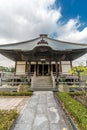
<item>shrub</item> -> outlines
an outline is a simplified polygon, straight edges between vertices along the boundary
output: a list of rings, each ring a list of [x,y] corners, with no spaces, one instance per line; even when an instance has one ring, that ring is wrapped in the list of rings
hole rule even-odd
[[[15,119],[17,118],[18,114],[16,110],[8,110],[10,111],[4,110],[0,110],[0,130],[9,130]]]
[[[0,96],[31,96],[32,94],[32,92],[0,92]]]
[[[74,120],[80,129],[81,130],[87,130],[87,110],[82,104],[75,100],[71,98],[71,97],[68,93],[58,92],[57,95],[61,101],[62,101],[64,106],[68,111],[71,116]]]
[[[69,95],[72,96],[83,96],[84,94],[84,92],[70,92]]]
[[[28,92],[29,90],[29,85],[24,85],[20,84],[17,89],[17,92]]]

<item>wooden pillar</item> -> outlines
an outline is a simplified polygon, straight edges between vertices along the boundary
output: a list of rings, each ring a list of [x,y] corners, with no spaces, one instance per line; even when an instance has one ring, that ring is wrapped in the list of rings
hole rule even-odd
[[[44,63],[42,63],[42,74],[44,77]]]
[[[17,61],[15,63],[15,76],[16,74],[16,73]]]
[[[51,73],[51,62],[49,62],[48,67],[48,75],[52,74]]]
[[[60,73],[62,73],[62,65],[60,60]]]
[[[56,62],[56,79],[58,76],[58,62]]]
[[[27,62],[27,73],[29,76],[29,62]]]
[[[37,74],[37,60],[36,62],[36,76]]]
[[[70,61],[70,65],[72,69],[72,61]]]
[[[34,64],[34,72],[36,72],[36,64]]]
[[[36,75],[39,75],[39,65],[37,61],[36,63],[37,68],[36,66],[37,71],[36,69]]]
[[[31,69],[31,62],[29,62],[29,68],[28,69],[29,75],[30,77]]]
[[[51,64],[51,70],[53,73],[53,64]]]
[[[51,75],[51,62],[49,62],[49,75]]]
[[[28,74],[28,69],[27,62],[26,60],[25,69],[25,74]]]

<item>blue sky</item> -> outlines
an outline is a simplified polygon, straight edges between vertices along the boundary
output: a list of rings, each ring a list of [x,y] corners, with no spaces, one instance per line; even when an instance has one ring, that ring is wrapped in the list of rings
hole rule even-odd
[[[82,1],[84,0],[56,0],[56,5],[57,7],[61,6],[62,8],[61,12],[63,16],[64,21],[65,21],[71,18],[76,18],[78,15],[80,17],[80,21],[84,23],[86,27],[87,23],[87,1],[86,0]]]
[[[39,34],[45,33],[54,38],[64,41],[79,43],[83,43],[87,44],[87,11],[86,7],[87,5],[87,1],[85,0],[84,1],[80,0],[19,0],[21,1],[15,0],[0,0],[0,44],[4,44],[17,42],[29,40],[39,36]],[[13,63],[12,61],[7,64],[6,59],[1,56],[0,57],[0,65],[12,65]],[[81,61],[85,62],[87,58],[87,54],[86,56],[82,57],[82,60],[81,58],[75,63],[81,64]]]
[[[87,1],[85,0],[84,1],[83,3],[83,0],[56,0],[56,2],[55,2],[57,9],[59,7],[63,8],[61,10],[62,17],[61,21],[65,22],[69,20],[70,19],[76,19],[74,18],[79,17],[79,21],[81,22],[81,27],[80,25],[79,30],[81,30],[85,27],[87,26]]]

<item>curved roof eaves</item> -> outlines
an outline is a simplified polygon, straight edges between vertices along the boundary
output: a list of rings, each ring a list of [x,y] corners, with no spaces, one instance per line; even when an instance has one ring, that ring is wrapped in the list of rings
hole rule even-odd
[[[29,41],[21,42],[13,44],[10,44],[0,45],[0,49],[11,49],[16,50],[14,49],[20,50],[18,49],[23,50],[32,50],[37,44],[40,40],[40,38],[37,38]]]
[[[45,39],[54,50],[62,50],[75,49],[80,49],[87,48],[87,44],[79,44],[67,42],[57,40],[49,38],[45,38]]]
[[[66,41],[59,40],[47,37],[47,39],[57,42],[60,42],[62,44],[71,44],[76,45],[79,46],[77,45],[87,46],[87,44],[83,43],[70,42]]]
[[[13,46],[23,44],[30,43],[39,39],[41,38],[39,37],[37,38],[25,41],[18,42],[14,43],[3,44],[3,46],[1,43],[0,47],[5,46]]]

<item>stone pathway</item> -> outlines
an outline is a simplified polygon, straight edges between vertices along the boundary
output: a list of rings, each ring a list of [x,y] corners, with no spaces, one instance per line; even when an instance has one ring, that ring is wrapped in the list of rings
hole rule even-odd
[[[19,116],[16,122],[12,127],[11,130],[71,130],[66,123],[67,122],[65,118],[64,119],[64,114],[60,107],[59,107],[55,101],[53,94],[54,93],[50,91],[44,92],[38,91],[33,93],[35,94],[30,98],[29,99],[26,104],[22,111],[21,111]]]
[[[15,97],[9,96],[5,97],[7,96],[3,96],[1,97],[0,95],[0,110],[4,110],[17,109],[17,111],[20,111],[23,107],[27,100],[29,100],[29,97],[22,97],[24,96],[20,97],[17,97],[13,96]]]

